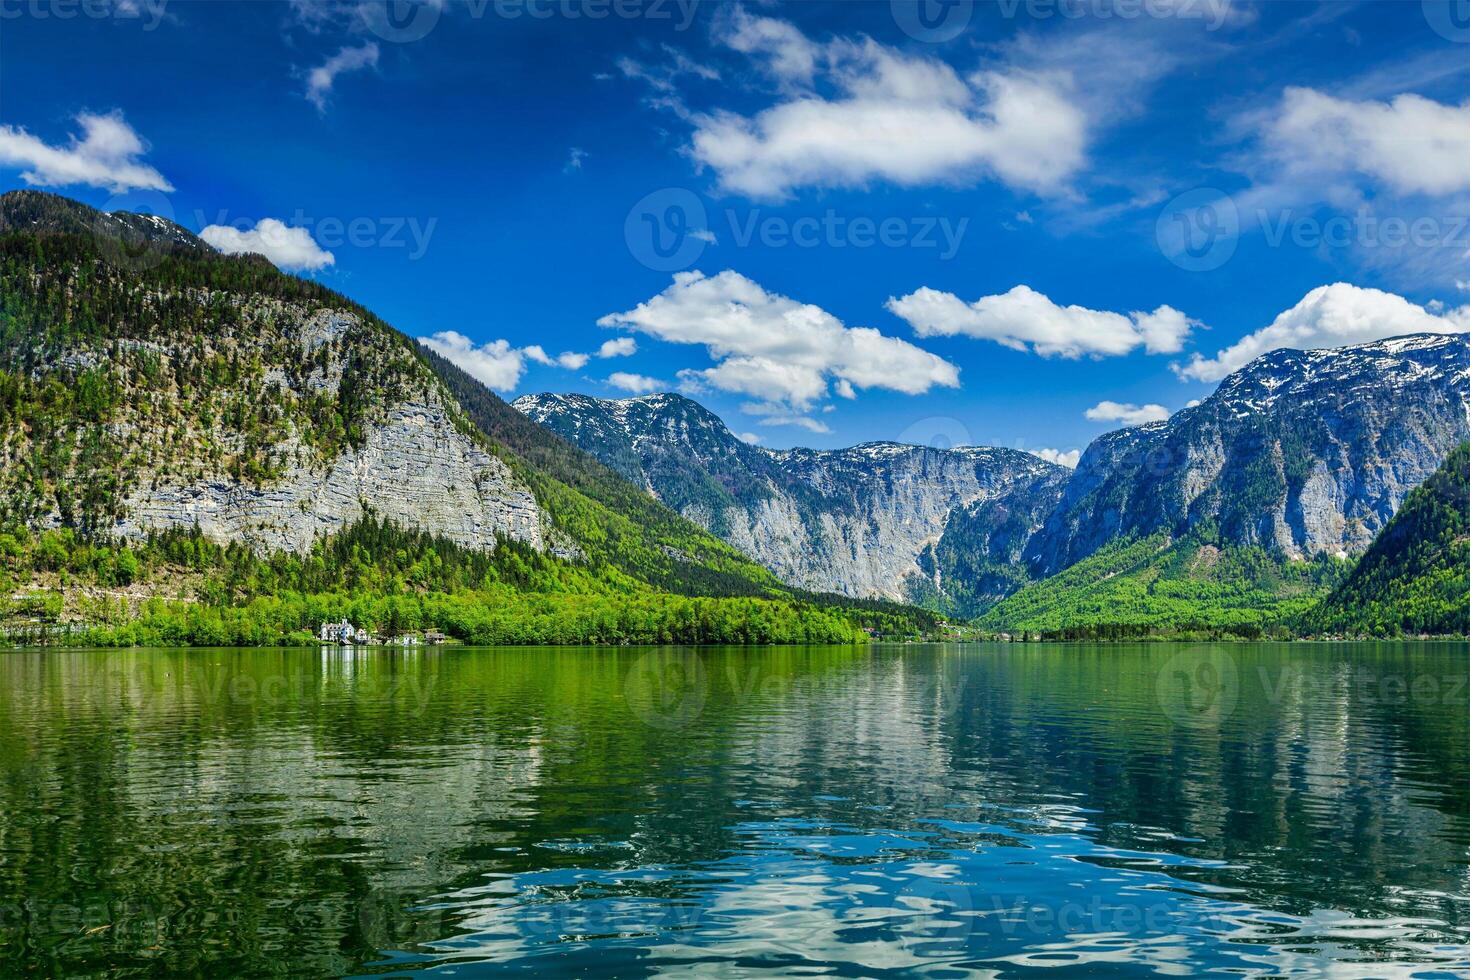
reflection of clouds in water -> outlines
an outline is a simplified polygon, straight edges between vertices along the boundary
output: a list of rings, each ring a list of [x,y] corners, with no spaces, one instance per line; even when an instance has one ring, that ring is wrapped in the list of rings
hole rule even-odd
[[[463,923],[471,934],[435,946],[444,958],[530,965],[550,954],[565,962],[568,942],[585,944],[584,954],[612,964],[610,946],[638,952],[638,967],[661,975],[699,972],[714,963],[761,964],[768,969],[843,968],[864,973],[946,967],[976,970],[1137,967],[1159,976],[1189,976],[1211,969],[1276,975],[1405,976],[1426,966],[1470,966],[1466,947],[1425,942],[1439,924],[1421,918],[1362,918],[1324,909],[1302,918],[1262,909],[1168,873],[1172,869],[1223,867],[1223,863],[1107,847],[1073,833],[1019,833],[1001,824],[944,824],[945,836],[860,833],[839,825],[820,835],[810,821],[777,821],[736,827],[745,848],[696,872],[665,869],[562,869],[497,880],[443,899],[473,915]],[[1397,965],[1350,963],[1368,948],[1420,963]],[[1013,848],[973,842],[998,835],[1015,839]]]

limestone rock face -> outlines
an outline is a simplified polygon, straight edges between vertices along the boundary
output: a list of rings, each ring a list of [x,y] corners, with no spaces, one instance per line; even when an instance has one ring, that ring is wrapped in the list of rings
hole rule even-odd
[[[1058,496],[1063,469],[1025,452],[991,448],[943,449],[879,442],[837,451],[770,451],[743,443],[714,415],[686,397],[664,394],[612,401],[577,395],[535,395],[516,400],[515,407],[591,454],[697,524],[706,527],[796,587],[860,597],[913,598],[937,593],[942,603],[949,586],[926,555],[943,542],[953,516],[966,510],[969,528],[1000,526],[974,521],[973,511],[995,505],[1033,514],[1032,494]],[[1006,534],[1020,534],[1016,552],[1040,520],[1023,529],[1008,523]],[[1016,507],[1016,495],[1027,495],[1025,506]],[[988,539],[982,534],[975,547],[986,549]]]
[[[245,542],[259,551],[306,550],[316,539],[348,528],[368,511],[406,526],[429,530],[468,547],[492,549],[498,534],[546,550],[548,538],[543,516],[531,491],[516,480],[509,467],[458,432],[438,398],[395,406],[383,422],[369,429],[364,443],[323,467],[292,466],[281,479],[259,486],[217,478],[186,484],[135,488],[116,531],[124,537],[142,537],[150,530],[196,526],[212,540]]]
[[[1213,395],[1167,420],[1107,434],[1087,449],[1057,508],[1027,547],[1027,559],[1040,574],[1054,573],[1086,557],[1115,537],[1166,531],[1176,536],[1196,532],[1223,543],[1261,546],[1297,558],[1364,551],[1411,491],[1433,473],[1456,446],[1470,438],[1470,342],[1460,335],[1414,335],[1351,347],[1314,351],[1280,350],[1268,353],[1225,379]]]
[[[195,527],[220,543],[242,542],[261,552],[307,550],[316,540],[347,528],[368,513],[475,548],[492,549],[501,536],[574,559],[583,553],[565,534],[557,531],[530,489],[463,417],[463,412],[405,339],[351,311],[260,297],[200,293],[165,298],[219,310],[220,327],[210,334],[171,338],[161,331],[35,350],[30,356],[38,382],[89,383],[112,392],[104,420],[77,418],[48,439],[76,445],[65,480],[6,489],[5,499],[34,501],[28,518],[40,526],[89,525],[123,538],[141,539],[151,531]],[[22,428],[0,438],[0,459],[18,481],[45,447]],[[118,488],[105,506],[83,511],[76,500],[94,500],[104,484]]]

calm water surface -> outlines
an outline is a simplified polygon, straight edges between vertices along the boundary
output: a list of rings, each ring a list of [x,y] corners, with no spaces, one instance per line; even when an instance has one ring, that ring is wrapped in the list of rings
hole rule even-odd
[[[722,974],[1072,976],[1470,976],[1470,647],[1462,645],[1031,646],[842,649],[0,652],[0,974],[404,975],[556,972],[575,975]]]

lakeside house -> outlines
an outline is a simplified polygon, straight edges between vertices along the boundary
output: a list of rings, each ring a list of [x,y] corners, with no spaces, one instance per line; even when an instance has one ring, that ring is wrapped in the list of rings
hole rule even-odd
[[[340,623],[322,623],[318,635],[320,642],[329,644],[350,645],[367,645],[375,642],[375,638],[365,629],[354,627],[345,617]]]
[[[318,639],[323,644],[348,646],[377,645],[382,644],[403,646],[432,645],[440,645],[446,642],[447,636],[440,631],[431,629],[424,631],[422,635],[415,633],[406,633],[385,640],[378,637],[365,628],[356,627],[345,617],[341,622],[323,622],[318,629]]]

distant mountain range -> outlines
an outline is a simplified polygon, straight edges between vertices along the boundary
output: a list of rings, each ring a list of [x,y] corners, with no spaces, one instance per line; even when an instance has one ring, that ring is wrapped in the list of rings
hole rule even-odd
[[[1013,590],[1016,564],[1030,538],[1059,499],[1068,471],[1033,455],[1001,448],[936,449],[881,442],[828,452],[800,449],[776,452],[744,443],[716,416],[689,398],[667,393],[624,400],[545,394],[518,398],[512,406],[600,460],[690,520],[715,533],[789,582],[804,589],[922,601],[966,614]]]
[[[1085,452],[1072,473],[1025,453],[991,447],[944,450],[876,443],[839,451],[771,451],[743,444],[717,417],[678,394],[608,401],[577,395],[533,395],[512,404],[794,584],[851,594],[899,597],[959,615],[977,615],[1029,582],[1055,575],[1112,544],[1159,536],[1222,548],[1258,549],[1284,562],[1362,554],[1405,499],[1470,433],[1470,344],[1463,336],[1423,335],[1331,350],[1270,352],[1228,377],[1212,396],[1164,421],[1105,434]]]
[[[464,372],[322,285],[282,274],[260,256],[223,256],[182,227],[156,216],[103,213],[58,196],[22,190],[0,196],[0,528],[65,529],[79,540],[141,544],[171,530],[265,554],[303,554],[369,519],[432,533],[457,548],[488,554],[507,542],[545,559],[537,583],[577,580],[602,595],[650,588],[689,595],[808,598],[873,613],[864,623],[914,625],[918,611],[871,607],[864,599],[900,600],[993,628],[1048,632],[1084,627],[1270,630],[1291,621],[1365,630],[1462,628],[1464,458],[1451,452],[1470,439],[1470,341],[1459,335],[1410,336],[1328,351],[1275,350],[1228,377],[1212,396],[1165,421],[1109,433],[1092,443],[1073,472],[1021,451],[981,447],[943,449],[878,442],[838,451],[768,450],[745,443],[698,403],[673,393],[618,400],[543,393],[507,404]],[[393,541],[393,533],[369,530],[360,540]],[[511,554],[498,575],[521,575]],[[576,635],[601,635],[584,619]]]

